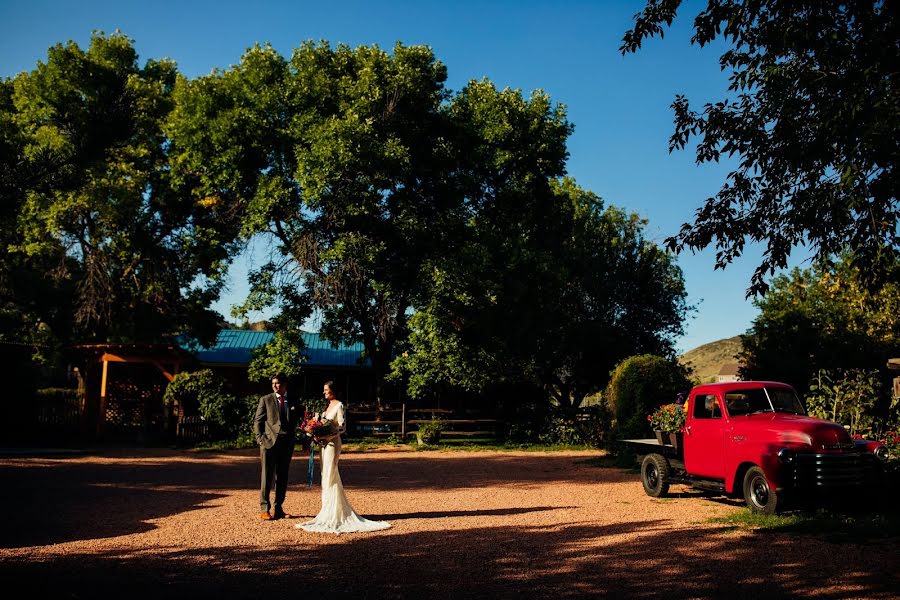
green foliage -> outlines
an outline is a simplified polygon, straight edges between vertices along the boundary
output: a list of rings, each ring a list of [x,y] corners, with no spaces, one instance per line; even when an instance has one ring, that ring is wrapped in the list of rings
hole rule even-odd
[[[723,268],[741,254],[748,240],[764,244],[763,260],[752,276],[749,293],[760,294],[768,288],[763,278],[785,265],[792,248],[799,244],[812,248],[823,262],[849,248],[866,284],[895,280],[900,243],[896,228],[900,215],[896,158],[900,149],[898,84],[900,14],[892,2],[846,2],[838,0],[803,2],[709,0],[695,19],[692,43],[704,46],[722,37],[721,69],[731,71],[727,98],[694,111],[685,97],[675,96],[675,129],[669,149],[683,149],[697,136],[696,162],[714,162],[735,154],[740,166],[729,174],[725,184],[667,244],[675,250],[704,248],[715,243],[718,268]],[[625,34],[621,52],[636,52],[645,38],[661,35],[674,18],[681,0],[648,0],[646,8],[635,16],[634,28]]]
[[[862,436],[868,439],[875,439],[883,442],[887,448],[889,453],[886,471],[896,478],[900,478],[900,421],[894,419],[892,425],[892,429],[886,430],[882,436]]]
[[[869,291],[861,283],[858,271],[846,261],[840,261],[830,266],[804,270],[796,269],[788,276],[775,277],[769,292],[755,303],[760,311],[748,332],[742,336],[741,373],[745,379],[763,379],[783,381],[795,386],[802,395],[819,370],[883,368],[888,358],[895,356],[900,346],[900,283],[887,284],[876,292]],[[884,410],[886,397],[880,399],[879,408]]]
[[[650,355],[640,355],[627,358],[618,365],[613,372],[605,393],[608,405],[615,419],[612,440],[648,437],[651,431],[647,418],[648,414],[675,397],[677,393],[691,387],[686,370],[675,362],[658,356]]]
[[[874,406],[879,395],[879,387],[878,372],[858,369],[839,370],[832,372],[822,369],[817,374],[810,386],[806,401],[807,410],[810,415],[847,425],[851,434],[859,434],[872,424],[871,410]]]
[[[610,415],[605,405],[599,404],[580,410],[574,417],[571,413],[558,410],[551,411],[549,419],[544,425],[542,432],[536,438],[540,443],[551,445],[581,446],[602,447],[607,439],[610,423]]]
[[[260,381],[270,378],[276,373],[283,373],[288,376],[295,375],[300,372],[303,355],[302,350],[304,345],[299,327],[276,331],[272,339],[264,345],[254,350],[248,370],[248,379],[252,381]]]
[[[210,425],[210,434],[213,439],[233,439],[247,435],[247,428],[252,421],[252,417],[257,405],[258,397],[254,402],[249,399],[240,399],[226,391],[224,381],[208,369],[198,371],[179,373],[168,385],[164,394],[164,402],[169,405],[177,403],[181,406],[185,414],[198,414]]]
[[[0,94],[0,128],[14,127],[12,142],[16,162],[11,185],[0,184],[9,194],[15,217],[3,214],[4,229],[15,222],[15,234],[3,236],[17,266],[24,266],[24,279],[12,286],[23,293],[15,305],[28,307],[33,296],[35,309],[18,309],[24,318],[32,312],[59,335],[106,341],[158,341],[173,333],[188,332],[201,341],[212,341],[217,330],[216,315],[207,308],[221,290],[221,276],[233,249],[234,223],[218,216],[198,198],[183,190],[171,178],[167,140],[162,125],[172,108],[176,69],[174,62],[150,60],[140,67],[132,41],[123,35],[95,33],[86,51],[73,42],[49,48],[47,60],[14,78],[11,95]],[[37,296],[47,287],[62,310],[49,306]],[[26,279],[40,273],[47,282],[28,290]],[[55,310],[73,313],[74,324],[58,316]]]
[[[418,424],[417,437],[419,437],[424,444],[429,445],[437,444],[440,440],[441,434],[445,429],[445,423],[439,418],[435,416],[432,416],[431,420]]]
[[[758,533],[823,536],[826,541],[837,544],[860,543],[875,543],[897,537],[900,533],[900,520],[895,510],[880,510],[876,512],[871,511],[873,506],[869,505],[856,510],[838,510],[821,508],[808,512],[799,512],[787,515],[767,515],[745,510],[735,512],[727,516],[710,519],[711,522],[723,523],[742,529],[748,529]],[[871,512],[862,512],[867,508]]]
[[[412,396],[428,394],[437,384],[478,391],[495,382],[533,381],[544,389],[545,398],[572,415],[587,395],[595,393],[607,383],[609,371],[624,357],[644,350],[673,356],[672,339],[679,334],[687,308],[682,275],[670,256],[643,238],[644,221],[617,208],[605,207],[597,196],[578,187],[573,181],[551,179],[525,193],[514,189],[502,190],[516,200],[500,197],[465,229],[465,241],[431,272],[429,300],[410,320],[409,350],[394,361],[394,371],[408,377]]]
[[[235,407],[240,413],[234,416],[238,419],[233,427],[228,427],[232,431],[237,431],[237,436],[234,443],[238,447],[257,447],[254,417],[259,404],[259,397],[255,396],[246,396],[240,400],[240,405]]]
[[[304,406],[306,411],[312,415],[317,413],[321,415],[324,413],[329,403],[330,402],[321,395],[313,397],[301,398],[300,403]]]
[[[397,340],[404,339],[408,312],[420,286],[420,272],[426,260],[444,249],[445,222],[463,202],[461,196],[447,189],[451,179],[447,117],[440,105],[448,94],[443,87],[447,72],[428,47],[396,45],[392,55],[378,48],[305,43],[286,61],[269,46],[250,48],[236,67],[191,81],[180,80],[176,90],[177,107],[168,129],[173,139],[176,179],[190,186],[198,196],[215,198],[217,203],[242,215],[244,236],[269,235],[275,246],[274,259],[256,275],[250,299],[253,309],[275,303],[285,310],[318,309],[324,318],[320,333],[334,341],[361,340],[378,378],[386,374]],[[267,351],[265,364],[290,363],[286,355],[303,349],[283,338]],[[279,290],[303,290],[292,296],[275,292]]]

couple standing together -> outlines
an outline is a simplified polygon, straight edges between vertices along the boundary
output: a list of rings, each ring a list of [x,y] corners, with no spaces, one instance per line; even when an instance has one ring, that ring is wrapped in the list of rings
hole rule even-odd
[[[287,491],[288,473],[295,442],[294,431],[303,413],[288,397],[286,379],[280,374],[271,379],[273,393],[260,398],[254,421],[256,441],[260,446],[262,472],[260,494],[261,520],[273,520],[288,517],[282,508]],[[338,465],[341,449],[341,434],[346,428],[346,418],[344,406],[337,398],[332,380],[323,385],[323,392],[328,404],[323,413],[316,417],[337,423],[336,433],[316,441],[322,444],[321,463],[322,507],[314,519],[295,526],[307,531],[333,533],[373,531],[389,528],[391,523],[364,519],[354,512],[345,495],[338,469]],[[274,508],[270,502],[270,493],[274,482],[275,490]]]

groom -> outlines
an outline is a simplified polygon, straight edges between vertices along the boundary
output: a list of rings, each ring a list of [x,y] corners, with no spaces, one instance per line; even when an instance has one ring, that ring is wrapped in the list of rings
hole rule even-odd
[[[296,407],[288,398],[287,389],[287,382],[283,374],[280,373],[271,378],[272,393],[260,398],[255,417],[254,426],[256,441],[260,445],[261,467],[262,474],[261,478],[260,499],[261,519],[267,521],[289,517],[283,510],[283,503],[286,495],[288,480],[288,473],[294,447],[295,418],[297,414]],[[275,488],[274,511],[271,513],[270,492],[274,481]]]

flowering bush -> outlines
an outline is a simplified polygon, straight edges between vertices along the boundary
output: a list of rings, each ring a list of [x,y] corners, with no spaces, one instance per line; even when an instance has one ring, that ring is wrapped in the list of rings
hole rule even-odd
[[[686,414],[682,405],[674,404],[667,404],[659,407],[647,417],[652,429],[667,432],[673,432],[680,431],[685,424]]]

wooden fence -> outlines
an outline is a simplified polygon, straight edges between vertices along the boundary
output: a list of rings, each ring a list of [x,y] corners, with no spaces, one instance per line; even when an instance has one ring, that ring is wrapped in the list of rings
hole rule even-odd
[[[208,425],[198,414],[191,416],[182,416],[177,420],[176,429],[176,436],[179,440],[193,442],[207,440],[209,432]]]
[[[349,437],[386,437],[395,436],[405,440],[407,436],[414,435],[420,425],[438,419],[442,422],[443,428],[441,435],[445,437],[481,437],[494,438],[500,436],[502,424],[499,420],[492,418],[482,418],[480,414],[461,413],[439,408],[407,408],[405,404],[400,409],[388,409],[379,411],[371,410],[349,409],[347,417],[348,423],[347,429]]]
[[[460,414],[450,410],[435,408],[419,408],[407,409],[404,404],[400,409],[372,410],[349,409],[347,416],[347,437],[354,438],[395,436],[401,439],[413,436],[420,425],[428,422],[437,417],[444,426],[441,436],[451,438],[475,437],[480,438],[495,438],[500,435],[502,424],[499,420],[491,418],[481,418],[479,414],[466,413]],[[209,433],[208,424],[198,416],[179,415],[176,422],[176,436],[179,441],[196,442],[207,439]]]

